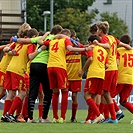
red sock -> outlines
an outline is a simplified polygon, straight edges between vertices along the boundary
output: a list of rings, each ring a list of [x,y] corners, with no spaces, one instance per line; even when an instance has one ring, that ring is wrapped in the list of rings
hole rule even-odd
[[[8,113],[10,114],[14,114],[15,110],[17,110],[17,107],[18,109],[21,104],[22,104],[22,100],[18,97],[15,97],[15,98],[10,109]]]
[[[99,110],[102,115],[104,111],[104,103],[101,102],[100,105]]]
[[[61,118],[65,119],[66,115],[65,117],[68,105],[68,91],[62,91],[62,95],[61,108]]]
[[[120,109],[117,104],[115,100],[113,98],[114,106],[116,112],[120,110]]]
[[[20,102],[18,108],[16,110],[16,116],[19,116],[21,114],[23,102]]]
[[[55,93],[54,91],[52,98],[52,104],[53,114],[53,118],[59,119],[58,118],[58,104],[59,92]]]
[[[105,104],[104,107],[104,115],[105,119],[108,119],[110,114],[109,111],[109,109],[108,104]]]
[[[100,106],[99,104],[98,104],[95,105],[98,107],[99,110]]]
[[[24,118],[28,118],[28,97],[25,97],[25,99],[23,105],[22,111],[22,115]]]
[[[91,120],[94,120],[96,117],[96,115],[93,111],[91,118]],[[96,105],[99,110],[99,106],[101,105],[97,104]]]
[[[39,114],[39,118],[43,117],[42,116],[43,110],[43,105],[38,105]]]
[[[133,106],[130,102],[126,102],[123,106],[128,109],[132,114],[133,112]]]
[[[92,98],[90,98],[86,100],[86,102],[89,107],[90,108],[91,108],[96,115],[97,116],[101,115],[100,114],[100,112],[98,108]]]
[[[77,104],[72,103],[72,118],[75,119],[76,117],[76,113],[78,108],[78,104],[76,103]]]
[[[91,121],[92,119],[93,110],[89,107],[88,108],[88,114],[86,118],[86,121],[90,119]]]
[[[6,114],[9,110],[12,104],[12,100],[5,100],[3,113],[3,116],[7,115]]]
[[[111,119],[114,120],[116,119],[116,113],[114,107],[114,103],[110,103],[112,104],[108,104],[109,111],[111,116]]]

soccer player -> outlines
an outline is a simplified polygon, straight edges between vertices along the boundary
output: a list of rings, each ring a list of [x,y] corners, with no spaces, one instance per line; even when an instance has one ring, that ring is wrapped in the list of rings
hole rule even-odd
[[[5,53],[1,62],[1,67],[3,72],[6,73],[6,70],[8,65],[9,65],[10,62],[12,58],[11,54],[12,55],[16,54],[15,53],[14,49],[16,45],[17,44],[13,42],[12,44],[11,42],[11,46],[7,46],[2,50],[10,51],[7,53]],[[14,91],[9,90],[8,94],[10,93],[10,95],[8,95],[7,96],[5,100],[3,115],[1,119],[6,122],[8,121],[5,117],[6,114],[9,110],[12,104],[12,101],[16,94],[16,92]],[[19,38],[20,37],[23,37],[24,31],[25,31],[31,28],[29,24],[27,23],[25,23],[21,25],[19,29],[17,34]],[[7,76],[6,75],[5,73],[4,77],[5,75],[5,80]],[[5,86],[5,82],[4,85],[4,87],[6,90]]]
[[[93,48],[93,46],[88,47],[84,48],[78,48],[72,47],[72,43],[71,43],[70,39],[67,38],[57,39],[47,41],[43,41],[45,37],[46,36],[42,36],[38,42],[39,44],[43,44],[47,46],[49,46],[49,51],[48,68],[48,72],[50,83],[50,89],[54,90],[53,91],[52,103],[53,113],[53,123],[59,122],[60,123],[64,123],[65,121],[66,114],[68,102],[68,94],[67,81],[68,81],[66,69],[66,50],[73,51],[77,51],[79,52],[89,50]],[[59,119],[58,115],[58,101],[60,90],[62,95],[61,108],[61,114]],[[66,29],[64,29],[59,33],[62,34],[67,35],[69,38],[71,35],[71,34],[70,30]]]
[[[13,55],[9,54],[11,52],[7,53],[4,53],[4,54],[1,60],[0,65],[0,96],[1,98],[5,96],[6,94],[6,89],[4,89],[5,79],[6,75],[6,71],[7,67],[10,62],[11,59]],[[9,100],[5,101],[5,104],[8,104],[8,106],[5,111],[4,111],[2,116],[1,119],[2,122],[9,122],[5,117],[6,114],[9,109],[12,102]],[[4,48],[9,47],[11,48],[9,49],[14,49],[15,45],[14,41],[13,43],[11,43]]]
[[[108,35],[109,27],[109,25],[107,21],[105,22],[101,22],[97,24],[98,28],[98,34],[101,38],[101,42],[99,43],[98,41],[94,41],[97,45],[104,46],[102,47],[107,48],[107,45],[111,46],[109,47],[111,48],[107,49],[109,61],[109,65],[108,69],[106,69],[104,85],[103,90],[103,95],[108,105],[109,111],[111,116],[112,117],[108,119],[103,123],[116,123],[117,125],[118,121],[116,118],[116,112],[115,112],[113,100],[110,94],[114,91],[116,90],[116,85],[118,73],[118,70],[116,60],[116,55],[117,45],[125,47],[128,49],[131,49],[131,47],[121,42],[116,38],[111,35]]]
[[[100,38],[97,35],[93,34],[88,38],[88,40],[90,43],[90,44],[95,46],[93,50],[88,52],[88,59],[85,64],[82,70],[80,71],[79,72],[79,76],[83,76],[83,75],[87,68],[88,68],[88,71],[86,81],[84,88],[84,97],[88,106],[88,114],[84,123],[87,124],[91,123],[91,117],[92,113],[95,113],[97,117],[96,118],[93,122],[94,124],[97,123],[102,122],[104,119],[104,117],[100,112],[96,104],[96,99],[97,94],[102,95],[103,84],[105,75],[105,70],[107,66],[106,64],[107,60],[107,52],[104,48],[93,43],[94,40],[98,40],[96,41],[100,42]],[[99,103],[97,102],[98,106],[99,105],[101,101],[99,101]]]
[[[49,55],[49,51],[47,50],[42,51],[40,48],[37,50],[41,50],[39,54],[34,58],[32,59],[30,69],[30,90],[29,95],[28,112],[28,117],[29,117],[27,122],[32,122],[33,120],[33,109],[35,102],[35,100],[37,96],[35,92],[38,91],[38,88],[41,82],[42,85],[44,94],[43,109],[43,114],[41,123],[42,122],[46,123],[53,122],[48,118],[48,114],[51,103],[52,95],[52,90],[50,90],[49,84],[49,80],[47,72],[47,64]],[[51,41],[54,37],[54,35],[58,34],[62,29],[62,27],[58,25],[55,25],[52,29],[50,33],[46,38],[46,36],[47,32],[45,35],[45,39],[51,39]],[[40,47],[39,43],[38,45],[37,43],[37,48]],[[35,40],[36,42],[38,41],[36,40]],[[33,41],[34,43],[34,40]]]
[[[112,92],[112,97],[114,97],[119,94],[120,98],[120,104],[126,108],[133,114],[133,105],[129,102],[127,100],[130,95],[131,91],[132,91],[133,81],[133,63],[131,57],[133,57],[133,50],[127,50],[127,49],[123,47],[119,47],[117,50],[117,54],[118,70],[118,78],[117,83],[116,90],[113,94]],[[120,41],[122,42],[130,45],[131,41],[131,37],[129,35],[125,34],[121,36]],[[118,116],[119,120],[122,116],[122,113],[116,115]],[[118,110],[119,112],[119,109]]]
[[[7,68],[6,73],[5,88],[10,91],[9,92],[7,97],[6,100],[9,98],[9,99],[13,100],[13,102],[8,112],[5,117],[11,122],[16,122],[16,120],[14,116],[13,115],[15,111],[16,110],[21,110],[18,112],[21,112],[22,105],[23,99],[24,98],[26,93],[25,86],[24,76],[26,69],[27,63],[29,59],[28,56],[28,47],[32,44],[26,45],[16,43],[15,49],[14,50],[16,53],[12,58]],[[16,92],[18,89],[18,94],[15,98],[13,97],[12,93]],[[19,37],[23,37],[25,36],[21,36]],[[16,69],[16,65],[17,63],[17,67]],[[14,98],[14,100],[12,99]],[[29,28],[30,30],[30,27]],[[21,35],[21,32],[20,33]]]
[[[0,65],[0,99],[2,99],[6,94],[6,90],[4,88],[4,84],[6,69],[8,64],[12,56],[7,55],[9,54],[4,54],[1,60]],[[13,43],[11,44],[9,44],[0,46],[0,50],[3,50],[6,46],[13,45],[15,44]]]
[[[49,87],[49,81],[47,71],[47,66],[48,56],[49,52],[46,50],[42,50],[40,47],[40,45],[37,45],[37,49],[35,53],[34,54],[30,54],[29,57],[32,61],[30,68],[30,93],[28,111],[28,118],[29,116],[28,122],[34,122],[33,117],[33,112],[34,108],[35,100],[37,96],[37,94],[33,92],[39,92],[37,91],[40,83],[42,83],[44,95],[43,107],[43,111],[42,122],[50,122],[52,121],[48,118],[48,114],[51,102],[52,94],[52,92]],[[60,25],[56,25],[52,28],[51,32],[46,32],[45,35],[45,39],[54,39],[54,35],[58,33],[62,30],[62,27]],[[20,43],[37,43],[38,39],[39,41],[40,35],[39,37],[33,38],[29,38],[25,39],[23,38],[19,38],[14,41],[16,41]]]
[[[21,114],[19,113],[17,113],[17,120],[23,122],[26,122],[24,121],[23,121],[23,117],[27,122],[28,116],[28,104],[29,88],[29,84],[30,84],[29,82],[30,78],[29,80],[30,66],[30,62],[32,61],[28,61],[25,75],[24,75],[26,87],[26,96],[23,104],[23,108],[21,109],[23,109]],[[39,102],[38,107],[39,113],[39,117],[42,117],[43,103],[43,99],[44,95],[42,89],[41,85],[38,93]],[[27,36],[29,38],[33,38],[37,36],[38,35],[38,31],[34,28],[33,28],[29,30],[28,29]],[[36,53],[40,53],[37,51],[37,52],[35,51],[36,47],[36,45],[34,44],[31,45],[27,48],[31,50],[28,51],[31,51],[29,55],[30,57],[32,54],[32,58],[36,56]]]
[[[83,55],[87,56],[87,52],[86,51],[82,52],[73,52],[67,51],[66,56],[66,61],[67,65],[66,63],[67,67],[66,67],[68,78],[68,89],[71,93],[72,91],[72,113],[70,121],[73,122],[77,122],[76,118],[76,114],[78,107],[78,92],[81,92],[82,89],[81,88],[82,83],[80,82],[82,82],[82,78],[78,76],[78,73],[80,69],[81,71],[82,64],[81,55]],[[74,30],[70,30],[71,32],[71,38],[75,40],[76,40],[76,32]],[[85,48],[84,47],[81,43],[78,42],[78,45],[75,46],[73,43],[74,48],[75,47]]]

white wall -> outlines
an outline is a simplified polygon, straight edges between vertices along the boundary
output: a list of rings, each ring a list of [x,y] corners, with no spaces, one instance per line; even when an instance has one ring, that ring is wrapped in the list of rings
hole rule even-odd
[[[112,0],[112,4],[102,4],[108,0],[96,0],[91,7],[88,7],[88,9],[89,11],[96,8],[99,10],[99,13],[106,12],[107,12],[107,11],[111,13],[116,12],[117,12],[119,18],[120,18],[125,22],[128,27],[129,34],[131,35],[132,31],[131,33],[132,29],[132,0]],[[99,14],[97,17],[98,21],[99,19]]]
[[[2,13],[6,13],[17,14],[21,14],[21,0],[0,0],[0,10],[2,10]],[[9,17],[3,16],[2,19],[3,22],[21,22],[22,21],[21,17]],[[11,25],[13,26],[9,25],[3,25],[2,28],[17,28],[20,26],[18,25]]]

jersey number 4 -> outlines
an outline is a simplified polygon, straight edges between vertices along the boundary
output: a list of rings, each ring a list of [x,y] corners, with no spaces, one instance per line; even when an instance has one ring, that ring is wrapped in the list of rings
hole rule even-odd
[[[57,52],[59,48],[58,46],[58,42],[57,42],[53,45],[52,50],[52,51]]]

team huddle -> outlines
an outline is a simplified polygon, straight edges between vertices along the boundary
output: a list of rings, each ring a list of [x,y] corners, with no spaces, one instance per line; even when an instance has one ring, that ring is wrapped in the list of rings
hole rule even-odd
[[[39,113],[38,118],[38,122],[47,123],[65,123],[68,103],[68,91],[72,91],[72,111],[70,119],[71,122],[77,122],[76,113],[78,109],[78,92],[82,92],[82,77],[86,70],[87,70],[86,82],[84,88],[84,98],[88,107],[88,113],[85,120],[80,123],[86,124],[109,123],[117,124],[120,119],[124,117],[124,114],[113,99],[118,93],[120,97],[120,104],[126,108],[133,114],[133,106],[127,100],[132,90],[133,80],[133,62],[132,58],[133,54],[133,50],[130,45],[131,39],[129,35],[125,34],[121,36],[120,40],[108,34],[109,28],[109,24],[106,22],[100,22],[90,27],[90,35],[88,38],[88,44],[86,45],[81,44],[76,38],[76,33],[74,30],[64,29],[59,25],[55,25],[50,32],[43,33],[39,33],[35,28],[31,28],[29,24],[25,23],[19,28],[17,36],[12,37],[9,44],[0,47],[5,52],[0,63],[0,99],[5,96],[6,92],[8,92],[5,100],[3,112],[1,119],[2,122],[25,122],[32,123],[36,122],[33,117],[35,102],[38,96],[39,102],[38,107]],[[53,118],[51,121],[48,117],[50,105],[52,105]],[[60,92],[61,94],[60,116],[58,113],[58,102]],[[82,68],[82,56],[85,56],[86,61]]]

